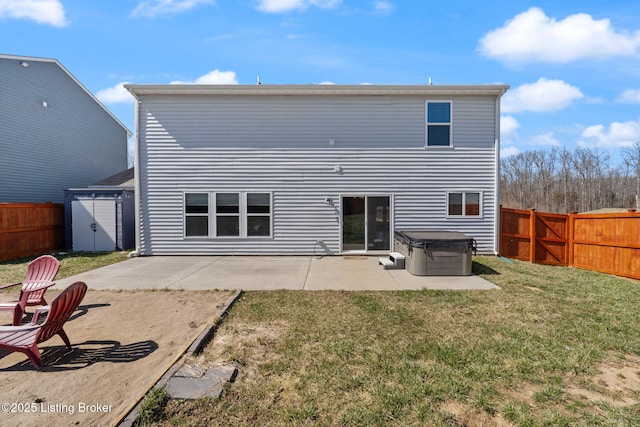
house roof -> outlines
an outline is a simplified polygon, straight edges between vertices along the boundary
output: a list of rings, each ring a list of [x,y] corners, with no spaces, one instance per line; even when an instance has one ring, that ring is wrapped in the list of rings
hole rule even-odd
[[[142,95],[250,95],[254,96],[265,95],[313,95],[317,96],[326,95],[412,95],[435,96],[470,95],[490,95],[499,97],[509,89],[508,85],[499,84],[491,85],[320,85],[316,84],[310,85],[216,85],[182,84],[144,85],[128,84],[124,87],[135,96]]]
[[[46,58],[26,56],[21,56],[4,54],[0,54],[0,59],[14,60],[27,62],[46,62],[55,64],[63,71],[83,90],[116,122],[126,131],[128,136],[132,136],[132,132],[116,117],[82,84],[79,80],[56,59],[52,58]]]

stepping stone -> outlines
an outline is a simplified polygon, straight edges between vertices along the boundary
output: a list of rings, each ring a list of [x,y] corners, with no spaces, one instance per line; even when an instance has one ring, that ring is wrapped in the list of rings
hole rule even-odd
[[[176,399],[193,400],[203,397],[219,397],[225,384],[234,380],[237,374],[237,368],[232,365],[221,365],[203,366],[193,363],[188,363],[184,365],[171,377],[166,385],[166,390],[171,397]]]

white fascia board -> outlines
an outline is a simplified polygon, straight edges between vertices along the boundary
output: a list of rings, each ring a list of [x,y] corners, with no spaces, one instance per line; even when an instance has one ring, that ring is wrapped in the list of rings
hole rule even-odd
[[[324,95],[385,96],[395,95],[432,96],[479,95],[489,95],[499,97],[508,89],[509,85],[216,85],[182,84],[146,85],[128,84],[124,87],[135,95],[229,95],[245,95],[258,96],[262,95],[283,96],[308,95],[320,96]]]

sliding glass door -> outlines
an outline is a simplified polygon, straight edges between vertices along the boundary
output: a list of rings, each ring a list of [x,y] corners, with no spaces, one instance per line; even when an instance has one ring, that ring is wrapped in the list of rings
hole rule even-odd
[[[391,221],[390,196],[342,196],[342,252],[354,251],[358,252],[373,251],[390,251]]]

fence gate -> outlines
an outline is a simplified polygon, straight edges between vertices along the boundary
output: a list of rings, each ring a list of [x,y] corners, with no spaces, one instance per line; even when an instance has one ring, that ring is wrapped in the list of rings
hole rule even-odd
[[[540,213],[532,211],[534,226],[534,234],[535,238],[534,253],[532,254],[533,262],[537,263],[555,265],[568,265],[568,215],[545,213]]]
[[[556,265],[568,265],[568,215],[535,212],[535,210],[522,210],[502,208],[501,213],[501,231],[500,254],[506,257],[538,263]]]

